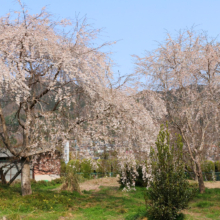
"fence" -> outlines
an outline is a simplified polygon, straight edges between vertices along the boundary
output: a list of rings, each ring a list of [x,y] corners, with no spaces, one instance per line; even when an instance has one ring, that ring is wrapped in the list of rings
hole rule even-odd
[[[213,181],[215,179],[216,181],[220,181],[220,172],[203,172],[203,177],[204,181]],[[186,173],[186,178],[192,180],[196,179],[195,178],[195,173],[193,172],[186,172],[185,175]],[[216,178],[213,178],[214,177]]]

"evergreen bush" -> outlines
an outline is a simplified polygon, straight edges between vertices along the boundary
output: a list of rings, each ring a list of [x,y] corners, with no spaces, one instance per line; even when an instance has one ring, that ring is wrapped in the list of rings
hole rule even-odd
[[[179,135],[174,147],[170,145],[170,136],[168,131],[168,127],[165,131],[162,125],[156,143],[156,149],[151,148],[151,171],[152,177],[149,181],[149,186],[150,186],[147,190],[145,198],[150,219],[167,220],[177,219],[180,211],[187,207],[188,203],[193,196],[195,191],[194,187],[192,188],[188,182],[185,177],[185,166],[183,161],[182,150],[183,144],[180,136]]]

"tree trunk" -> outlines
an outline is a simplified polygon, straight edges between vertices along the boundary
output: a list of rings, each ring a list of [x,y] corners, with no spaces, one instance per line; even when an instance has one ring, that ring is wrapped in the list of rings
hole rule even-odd
[[[196,161],[197,174],[198,178],[199,187],[200,193],[204,193],[205,191],[205,187],[203,178],[201,166],[199,161]]]
[[[6,184],[7,183],[5,177],[4,173],[2,168],[0,168],[0,173],[2,184]]]
[[[21,185],[22,196],[33,194],[32,193],[30,178],[30,166],[28,158],[25,158],[24,162],[23,162],[24,164],[22,170]]]
[[[196,164],[197,163],[193,162],[193,171],[195,175],[194,178],[195,181],[198,182],[198,177],[197,173]]]

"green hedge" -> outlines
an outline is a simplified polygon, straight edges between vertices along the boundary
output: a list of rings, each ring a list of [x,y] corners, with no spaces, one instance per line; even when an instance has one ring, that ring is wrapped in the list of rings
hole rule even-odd
[[[215,164],[215,170],[216,172],[220,172],[220,161],[216,161]]]

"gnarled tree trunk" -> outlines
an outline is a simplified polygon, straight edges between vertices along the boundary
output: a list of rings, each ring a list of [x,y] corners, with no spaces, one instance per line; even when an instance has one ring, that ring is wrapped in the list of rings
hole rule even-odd
[[[22,196],[28,195],[32,194],[31,184],[30,177],[30,167],[29,160],[30,159],[27,158],[23,159],[23,164],[24,162],[22,170],[21,185]]]

